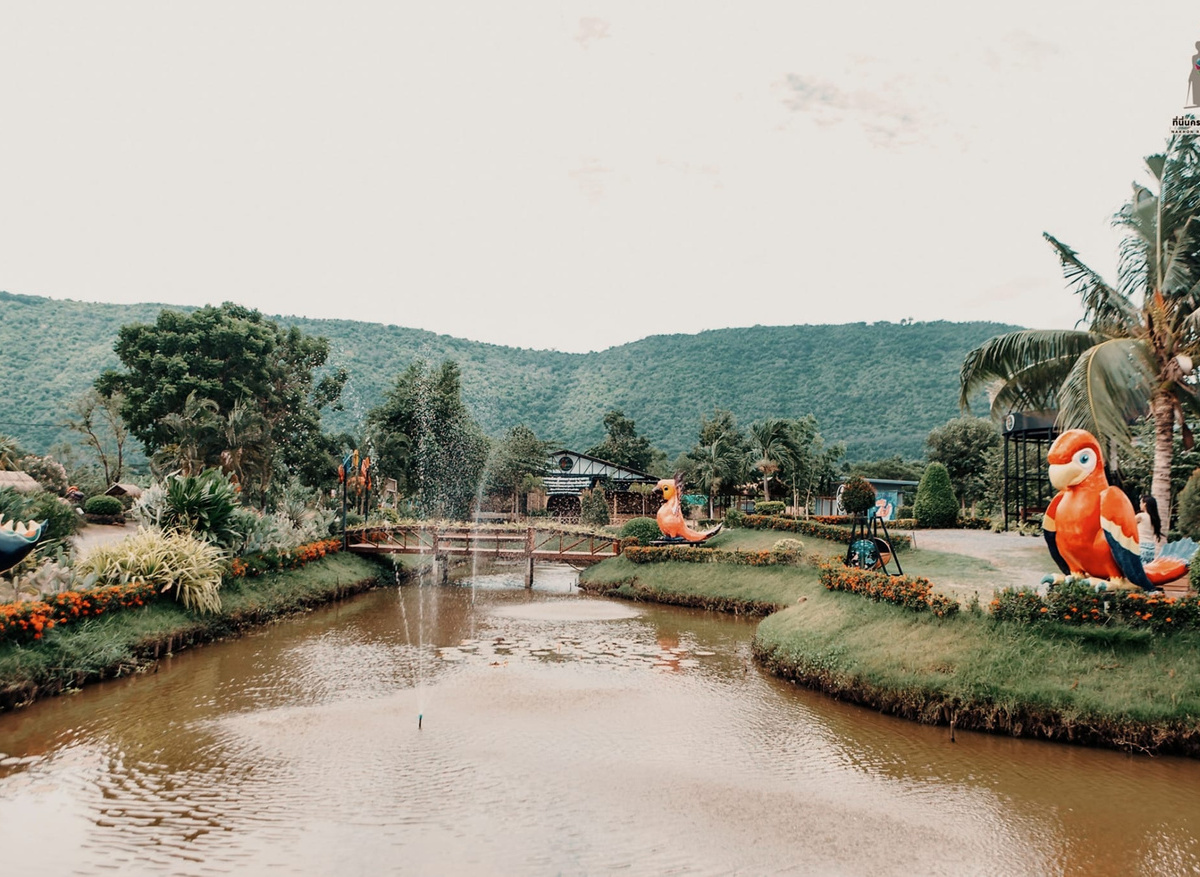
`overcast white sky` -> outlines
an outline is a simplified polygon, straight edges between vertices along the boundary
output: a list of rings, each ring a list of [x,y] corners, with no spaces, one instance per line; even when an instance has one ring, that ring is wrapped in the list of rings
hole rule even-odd
[[[1080,313],[1040,232],[1051,231],[1111,278],[1118,241],[1108,222],[1142,172],[1141,157],[1164,147],[1171,118],[1183,109],[1200,16],[1196,2],[858,2],[491,2],[209,3],[5,3],[0,16],[0,290],[78,300],[199,304],[233,300],[273,313],[380,321],[513,346],[589,351],[655,334],[731,326],[913,319],[994,320],[1042,327],[1072,326]]]

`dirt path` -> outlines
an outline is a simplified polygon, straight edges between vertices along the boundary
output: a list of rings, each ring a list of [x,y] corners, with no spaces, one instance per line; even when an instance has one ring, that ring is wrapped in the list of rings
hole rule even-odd
[[[86,524],[72,539],[78,557],[83,558],[93,547],[122,540],[127,536],[136,533],[137,525],[128,523],[123,525],[108,525]]]
[[[962,555],[986,560],[996,571],[987,576],[987,581],[981,581],[979,573],[945,574],[937,576],[936,584],[945,590],[968,595],[978,590],[981,598],[989,598],[993,589],[1006,586],[1021,587],[1037,587],[1043,576],[1059,572],[1042,538],[1023,536],[1016,533],[998,533],[980,530],[917,530],[915,534],[915,548]]]

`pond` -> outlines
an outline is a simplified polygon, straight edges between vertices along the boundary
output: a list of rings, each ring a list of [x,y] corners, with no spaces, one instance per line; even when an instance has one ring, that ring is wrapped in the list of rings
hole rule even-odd
[[[1066,874],[1197,873],[1200,864],[1200,763],[957,732],[892,719],[791,686],[761,672],[750,658],[754,621],[698,611],[618,602],[579,595],[569,568],[539,568],[534,590],[524,590],[519,572],[481,575],[471,581],[383,590],[162,661],[156,673],[104,683],[0,717],[0,824],[6,873],[630,874],[822,873],[845,874]]]

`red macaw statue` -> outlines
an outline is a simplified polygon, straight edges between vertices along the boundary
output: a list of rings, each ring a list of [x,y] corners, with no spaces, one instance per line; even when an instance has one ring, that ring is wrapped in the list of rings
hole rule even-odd
[[[1143,566],[1133,504],[1120,488],[1108,484],[1098,441],[1090,432],[1074,429],[1062,433],[1053,443],[1048,454],[1050,482],[1059,490],[1044,515],[1043,533],[1052,557],[1065,575],[1103,580],[1107,587],[1126,588],[1133,586],[1149,590],[1187,574],[1189,560],[1196,546],[1188,540],[1167,546],[1163,555]]]

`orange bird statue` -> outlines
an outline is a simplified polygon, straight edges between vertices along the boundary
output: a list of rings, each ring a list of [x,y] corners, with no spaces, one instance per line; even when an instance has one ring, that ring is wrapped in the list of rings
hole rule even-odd
[[[1098,441],[1088,431],[1073,429],[1062,433],[1051,446],[1048,456],[1050,482],[1059,490],[1044,515],[1043,531],[1051,556],[1065,575],[1102,580],[1107,587],[1120,589],[1134,586],[1148,590],[1187,574],[1189,559],[1197,547],[1190,539],[1167,545],[1160,557],[1142,566],[1137,526],[1132,502],[1121,489],[1108,484]]]
[[[659,480],[655,489],[662,492],[664,501],[656,516],[658,526],[665,538],[661,541],[671,543],[699,544],[713,537],[722,529],[722,524],[705,533],[699,533],[690,529],[687,525],[681,506],[684,485],[682,474],[677,473],[673,480]]]

